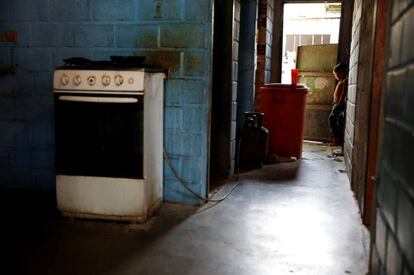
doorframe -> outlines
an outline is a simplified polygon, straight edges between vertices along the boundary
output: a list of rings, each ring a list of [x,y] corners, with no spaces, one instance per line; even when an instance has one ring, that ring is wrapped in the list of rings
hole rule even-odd
[[[380,153],[378,150],[381,137],[378,135],[380,127],[380,116],[382,105],[383,88],[385,81],[384,75],[385,61],[385,41],[387,30],[387,18],[388,0],[378,0],[377,5],[375,31],[374,59],[372,85],[371,103],[370,112],[370,127],[368,139],[368,158],[366,178],[366,189],[364,201],[363,219],[364,225],[371,225],[373,222],[375,211],[375,194],[379,155]]]
[[[338,42],[339,46],[338,53],[338,60],[341,62],[346,62],[349,60],[351,40],[352,29],[353,9],[354,1],[338,0],[329,0],[325,1],[317,0],[275,0],[274,3],[275,7],[274,12],[274,26],[278,27],[273,29],[273,30],[271,73],[271,82],[281,82],[282,63],[283,53],[283,34],[284,4],[300,3],[304,4],[309,3],[341,3],[342,5],[340,24],[340,39]]]

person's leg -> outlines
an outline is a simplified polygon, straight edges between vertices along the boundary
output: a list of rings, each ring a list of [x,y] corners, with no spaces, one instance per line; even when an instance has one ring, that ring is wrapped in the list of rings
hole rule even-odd
[[[333,144],[336,145],[340,145],[343,141],[343,127],[341,122],[343,115],[344,112],[342,108],[333,108],[329,116],[329,121],[331,132],[333,139]]]

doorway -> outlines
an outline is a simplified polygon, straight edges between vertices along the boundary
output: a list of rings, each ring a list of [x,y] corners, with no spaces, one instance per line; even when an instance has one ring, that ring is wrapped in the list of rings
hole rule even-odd
[[[342,5],[339,1],[334,3],[288,3],[284,4],[283,27],[281,77],[281,82],[285,84],[291,84],[291,69],[299,69],[299,82],[305,84],[310,90],[307,96],[305,125],[304,128],[304,139],[313,141],[326,142],[330,141],[330,131],[327,123],[336,82],[331,70],[338,62],[338,47]]]

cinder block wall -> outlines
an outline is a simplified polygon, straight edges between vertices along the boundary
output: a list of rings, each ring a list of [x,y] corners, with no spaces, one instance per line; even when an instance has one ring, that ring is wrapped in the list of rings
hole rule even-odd
[[[368,0],[364,1],[355,1],[352,35],[349,77],[348,100],[346,113],[345,156],[348,175],[351,182],[351,186],[357,198],[361,211],[364,211],[363,205],[364,205],[366,186],[368,143],[370,116],[370,104],[372,89],[372,77],[375,34],[376,0]]]
[[[207,166],[208,118],[208,103],[211,81],[212,0],[75,0],[71,1],[53,0],[17,0],[0,2],[0,34],[6,31],[17,31],[17,44],[0,42],[0,64],[18,64],[16,75],[0,75],[0,187],[50,191],[54,191],[54,130],[52,84],[52,74],[55,67],[63,64],[62,59],[74,56],[81,56],[93,59],[108,59],[110,55],[146,55],[148,62],[170,70],[165,92],[165,146],[178,172],[195,191],[204,197],[206,189]],[[180,186],[165,163],[164,199],[171,201],[190,203],[199,203]]]
[[[348,94],[346,114],[345,145],[344,143],[344,156],[348,177],[351,181],[352,177],[353,161],[354,140],[355,122],[355,117],[357,86],[357,81],[359,62],[359,47],[361,20],[362,4],[362,0],[355,0],[354,5],[354,9],[352,29],[352,37],[350,51],[349,67],[348,82]]]
[[[272,45],[273,37],[274,6],[274,0],[259,0],[258,11],[258,22],[257,55],[256,87],[256,90],[261,86],[266,83],[270,83]]]
[[[235,0],[234,5],[234,13],[233,34],[232,57],[232,101],[231,124],[231,139],[230,144],[231,148],[230,155],[231,153],[230,175],[231,175],[235,172],[236,156],[236,147],[237,143],[236,139],[237,121],[237,89],[238,85],[239,51],[240,26],[241,4],[241,0]]]
[[[390,1],[393,9],[389,9],[390,27],[388,55],[388,63],[385,70],[387,82],[384,93],[384,122],[382,158],[380,165],[380,176],[377,186],[377,197],[376,202],[377,208],[375,237],[372,252],[372,261],[371,268],[372,274],[414,274],[414,176],[413,171],[414,151],[414,49],[412,45],[414,38],[414,1],[395,1]]]

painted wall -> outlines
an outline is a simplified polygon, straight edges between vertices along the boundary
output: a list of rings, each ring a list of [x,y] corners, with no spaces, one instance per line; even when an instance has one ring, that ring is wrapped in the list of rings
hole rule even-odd
[[[256,90],[266,83],[270,83],[271,63],[272,51],[273,33],[274,11],[274,0],[259,0],[258,11],[258,22],[257,55],[256,87]]]
[[[413,173],[414,153],[414,110],[412,106],[414,102],[414,50],[412,43],[414,36],[414,1],[390,1],[392,6],[388,14],[390,31],[387,41],[389,45],[387,52],[388,60],[385,71],[386,84],[384,88],[383,133],[382,158],[380,165],[380,174],[377,186],[376,203],[377,210],[376,219],[376,228],[373,239],[372,260],[371,268],[372,274],[414,274],[414,180]]]
[[[54,191],[54,129],[52,85],[52,74],[55,67],[63,64],[62,59],[74,56],[81,56],[93,59],[108,59],[110,55],[147,55],[147,63],[158,65],[171,71],[166,82],[165,99],[164,144],[178,172],[198,194],[204,196],[206,192],[209,94],[211,78],[212,28],[212,0],[75,0],[71,1],[55,0],[17,0],[0,2],[0,34],[6,31],[17,31],[17,44],[0,42],[0,64],[17,64],[17,75],[0,75],[0,187],[6,188]],[[188,194],[173,176],[165,162],[164,198],[169,201],[182,202],[194,204],[200,202]]]
[[[370,124],[370,105],[372,93],[372,77],[374,53],[376,6],[376,0],[368,0],[366,1],[355,1],[354,11],[353,30],[351,46],[351,53],[349,65],[348,88],[348,100],[346,114],[346,120],[345,143],[344,147],[345,155],[345,161],[350,182],[362,213],[364,213],[364,202],[366,189],[368,140]]]
[[[346,124],[345,135],[344,154],[345,162],[347,170],[348,177],[352,182],[352,171],[353,167],[352,158],[354,142],[355,120],[356,99],[357,87],[357,77],[359,62],[358,64],[359,54],[359,49],[360,45],[359,43],[361,28],[362,0],[356,0],[354,3],[353,19],[352,30],[352,37],[350,51],[349,67],[348,80],[348,93],[346,115]]]

